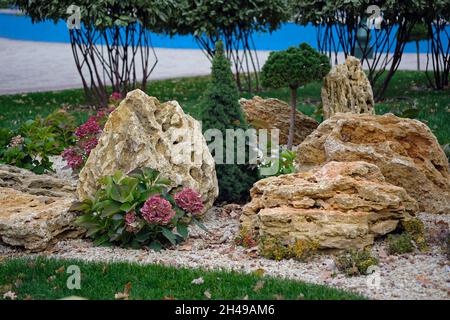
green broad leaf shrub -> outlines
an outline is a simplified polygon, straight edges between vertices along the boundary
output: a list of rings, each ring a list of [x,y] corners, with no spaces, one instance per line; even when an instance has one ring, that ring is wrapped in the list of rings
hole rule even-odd
[[[128,174],[117,171],[113,176],[106,176],[100,180],[101,187],[91,199],[74,203],[70,210],[83,213],[76,219],[76,223],[87,231],[86,236],[91,237],[96,245],[107,245],[116,244],[126,247],[139,248],[143,247],[158,250],[169,245],[175,245],[186,239],[188,235],[188,225],[193,222],[205,230],[205,227],[196,218],[202,211],[204,207],[199,193],[192,189],[186,188],[172,196],[167,191],[171,181],[162,177],[159,172],[150,168],[144,168],[135,170]]]
[[[307,44],[303,43],[296,47],[289,47],[288,50],[271,52],[262,69],[261,79],[263,87],[270,88],[289,88],[291,92],[291,113],[289,126],[288,149],[292,149],[295,125],[295,113],[297,105],[297,89],[311,82],[317,81],[321,81],[329,71],[331,67],[329,59],[326,55],[320,53]]]
[[[372,266],[378,265],[379,262],[377,258],[373,257],[369,249],[357,251],[355,250],[350,250],[339,256],[335,259],[336,267],[347,275],[350,276],[354,276],[366,274],[369,267]]]
[[[11,131],[5,128],[0,129],[0,162],[30,170],[37,174],[41,174],[52,170],[53,163],[48,159],[51,156],[59,155],[65,148],[74,143],[74,139],[73,134],[75,130],[75,118],[66,111],[58,110],[44,118],[39,116],[32,120],[27,121],[16,131]]]
[[[240,129],[247,130],[248,128],[243,112],[238,101],[239,97],[237,88],[231,70],[230,62],[225,56],[222,42],[218,41],[216,45],[216,52],[212,64],[212,71],[211,80],[205,93],[201,105],[201,113],[203,130],[214,129],[220,130],[225,138],[227,129]],[[241,202],[246,200],[249,196],[249,190],[259,177],[257,168],[246,164],[216,164],[216,170],[219,187],[219,196],[217,200],[231,202]],[[237,150],[235,143],[235,159]],[[248,161],[248,154],[247,149],[246,161]],[[225,156],[225,143],[223,153]]]
[[[263,163],[259,168],[264,168],[275,167],[276,171],[273,176],[277,176],[285,174],[290,174],[295,172],[295,166],[296,152],[291,150],[285,149],[280,148],[280,150],[275,158],[271,159],[268,161]]]

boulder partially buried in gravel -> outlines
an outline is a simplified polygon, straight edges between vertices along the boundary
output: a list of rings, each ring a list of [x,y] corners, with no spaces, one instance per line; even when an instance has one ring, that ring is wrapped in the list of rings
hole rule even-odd
[[[240,98],[239,102],[245,114],[247,122],[255,129],[267,129],[269,134],[271,129],[278,129],[280,130],[279,134],[280,144],[283,145],[287,144],[289,132],[290,114],[290,106],[285,102],[274,98],[264,99],[258,96],[255,96],[251,99]],[[294,138],[294,145],[300,144],[305,138],[317,128],[318,122],[312,118],[305,115],[299,111],[296,111]]]
[[[309,170],[312,166],[320,166],[331,161],[364,161],[375,164],[379,167],[387,182],[402,187],[413,197],[417,200],[421,211],[432,213],[450,213],[450,178],[448,161],[436,138],[428,127],[423,123],[417,120],[400,118],[392,114],[379,115],[347,114],[340,113],[323,122],[297,149],[297,162],[299,171]]]
[[[215,169],[215,163],[203,136],[199,122],[184,113],[178,102],[172,101],[161,103],[155,98],[147,95],[139,89],[130,92],[117,109],[110,114],[97,146],[90,154],[85,166],[80,173],[77,191],[78,197],[83,200],[94,194],[99,186],[99,181],[101,177],[114,174],[117,169],[127,173],[137,168],[149,167],[158,170],[164,176],[172,181],[171,189],[180,189],[184,187],[190,187],[200,192],[205,207],[204,211],[210,208],[218,194],[218,187]]]
[[[275,239],[276,243],[293,249],[300,240],[313,245],[315,249],[361,249],[373,243],[375,238],[393,231],[402,219],[410,219],[417,210],[417,203],[404,189],[387,183],[377,166],[364,162],[331,162],[316,170],[267,178],[256,182],[251,191],[251,202],[246,205],[241,216],[241,235],[250,234],[257,239]]]
[[[67,211],[75,197],[60,197],[37,195],[19,191],[11,188],[0,187],[0,240],[5,243],[14,246],[19,246],[34,251],[40,251],[45,249],[51,241],[68,233],[79,233],[75,225],[74,226],[75,213]]]

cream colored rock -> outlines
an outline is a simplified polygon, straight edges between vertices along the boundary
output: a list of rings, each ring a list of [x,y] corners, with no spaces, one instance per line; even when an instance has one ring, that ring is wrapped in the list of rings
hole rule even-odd
[[[387,183],[377,166],[361,161],[356,162],[331,162],[316,170],[267,178],[256,182],[251,191],[251,202],[246,205],[241,216],[241,229],[261,239],[275,239],[287,246],[293,246],[298,240],[314,243],[318,249],[361,249],[373,243],[375,238],[393,231],[402,219],[409,219],[417,210],[417,203],[404,189]]]
[[[183,187],[190,187],[201,193],[206,210],[211,207],[218,194],[218,187],[214,160],[209,151],[201,130],[200,124],[192,117],[185,114],[179,104],[175,101],[160,103],[155,97],[150,97],[140,90],[129,92],[118,108],[110,114],[98,144],[91,153],[84,168],[80,173],[77,194],[80,199],[85,199],[95,193],[99,186],[98,181],[101,177],[114,174],[117,169],[127,173],[137,168],[150,167],[159,171],[173,182],[171,188],[177,190]]]
[[[242,107],[246,117],[247,122],[255,129],[267,129],[269,134],[271,129],[280,129],[279,136],[281,145],[286,145],[288,141],[290,117],[290,106],[283,101],[276,99],[264,99],[258,96],[255,96],[251,99],[240,98],[239,102]],[[318,122],[312,118],[305,115],[299,111],[296,112],[294,139],[294,145],[300,144],[305,138],[317,128]]]
[[[9,187],[30,194],[48,196],[58,196],[56,197],[66,196],[70,197],[75,193],[76,187],[75,183],[71,179],[64,180],[47,174],[37,175],[30,171],[13,166],[0,164],[0,187]]]
[[[0,240],[5,243],[14,246],[20,246],[33,251],[37,251],[44,250],[52,240],[72,232],[79,235],[79,232],[74,224],[75,214],[68,210],[74,198],[68,197],[56,197],[42,196],[26,193],[10,188],[0,187]]]
[[[394,185],[402,187],[413,197],[418,201],[420,210],[430,213],[450,213],[450,178],[448,161],[436,138],[428,127],[423,123],[417,120],[401,118],[391,114],[379,116],[373,115],[360,115],[348,114],[338,114],[322,123],[297,149],[297,158],[298,170],[303,171],[307,170],[313,166],[320,166],[331,161],[340,161],[344,162],[361,160],[377,165],[388,182]]]
[[[321,93],[323,107],[324,119],[328,119],[335,114],[340,112],[363,113],[374,114],[374,99],[371,85],[364,72],[361,66],[360,60],[349,55],[344,64],[334,66],[327,76],[325,77]]]

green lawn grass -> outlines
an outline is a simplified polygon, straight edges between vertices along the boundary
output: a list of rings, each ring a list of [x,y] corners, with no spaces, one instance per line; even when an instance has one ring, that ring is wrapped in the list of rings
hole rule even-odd
[[[376,105],[377,115],[394,111],[398,113],[413,106],[419,109],[418,119],[428,124],[435,134],[441,144],[450,143],[450,91],[435,91],[427,88],[426,76],[423,72],[403,71],[398,71],[392,81],[386,93],[385,100]],[[38,115],[46,115],[57,109],[67,105],[74,106],[86,104],[82,89],[54,92],[33,93],[14,95],[0,95],[0,127],[16,128],[23,122]],[[200,118],[198,105],[210,77],[192,77],[176,79],[151,81],[148,87],[147,93],[157,97],[160,101],[177,100],[185,111],[196,118]],[[313,115],[320,100],[321,83],[313,83],[299,89],[299,102],[298,109],[308,115]],[[289,101],[289,89],[278,89],[276,90],[265,90],[257,94],[263,97],[271,97]],[[80,121],[85,120],[87,116],[85,112],[73,111]],[[244,92],[241,96],[249,98],[253,95]]]
[[[71,260],[62,260],[39,257],[37,258],[24,258],[6,259],[0,262],[0,300],[5,292],[10,291],[17,293],[18,299],[58,299],[70,296],[78,296],[90,299],[115,299],[115,294],[123,291],[128,282],[131,286],[129,293],[129,299],[206,299],[205,290],[211,294],[211,299],[242,299],[247,296],[251,299],[328,299],[364,299],[364,297],[328,287],[269,277],[262,277],[255,274],[243,274],[234,272],[208,271],[197,269],[180,269],[158,265],[142,265],[126,263],[96,263]],[[70,275],[66,272],[71,264],[79,266],[81,273],[80,290],[67,288],[67,280]],[[204,278],[204,283],[199,285],[191,284],[192,280],[200,277]],[[260,282],[259,289],[254,287]],[[262,286],[260,281],[264,281]]]

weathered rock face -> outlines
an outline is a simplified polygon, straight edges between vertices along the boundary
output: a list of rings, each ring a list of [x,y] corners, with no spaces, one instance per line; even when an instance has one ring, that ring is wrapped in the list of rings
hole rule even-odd
[[[172,188],[191,187],[201,193],[206,210],[211,207],[218,194],[218,187],[214,160],[209,151],[198,122],[190,116],[185,114],[179,104],[175,101],[160,103],[155,97],[150,97],[140,90],[131,91],[115,111],[110,114],[98,144],[91,153],[79,177],[77,192],[80,199],[84,199],[94,194],[98,187],[98,181],[101,177],[114,174],[115,170],[121,170],[127,173],[137,168],[150,167],[159,171],[173,182]]]
[[[70,180],[63,180],[46,174],[40,175],[35,174],[27,170],[12,166],[0,164],[0,187],[6,187],[15,189],[29,194],[47,196],[55,196],[59,197],[64,196],[72,197],[75,192],[77,186]]]
[[[277,99],[264,99],[258,96],[256,96],[250,99],[241,98],[239,101],[245,114],[247,122],[255,129],[267,129],[269,134],[271,129],[279,129],[280,144],[285,145],[288,141],[290,116],[290,106],[286,103]],[[294,139],[294,145],[299,144],[312,132],[319,126],[317,121],[297,111],[296,113]]]
[[[79,233],[76,227],[73,223],[76,215],[68,210],[74,198],[72,197],[56,197],[44,196],[26,193],[10,188],[0,187],[0,240],[5,243],[14,246],[20,246],[33,251],[44,250],[52,240],[56,238],[71,232]]]
[[[450,213],[450,177],[447,159],[435,136],[425,124],[416,120],[400,118],[390,114],[380,116],[372,115],[357,115],[356,114],[338,114],[322,123],[297,149],[298,170],[303,171],[307,170],[313,166],[322,165],[330,161],[366,161],[377,165],[388,182],[394,185],[402,187],[413,197],[418,201],[420,210],[431,213]]]
[[[361,161],[356,162],[331,162],[316,170],[267,178],[256,182],[251,191],[252,201],[246,205],[241,216],[241,229],[263,239],[275,239],[284,245],[293,246],[298,240],[314,243],[317,249],[361,249],[373,243],[375,237],[383,235],[394,230],[401,219],[408,219],[417,211],[417,203],[404,189],[387,183],[377,166]]]
[[[374,114],[374,101],[372,88],[361,66],[360,60],[354,57],[349,56],[343,65],[336,65],[325,78],[322,89],[321,94],[323,106],[324,119],[328,119],[335,114],[341,112],[349,112],[358,114],[363,113]]]

